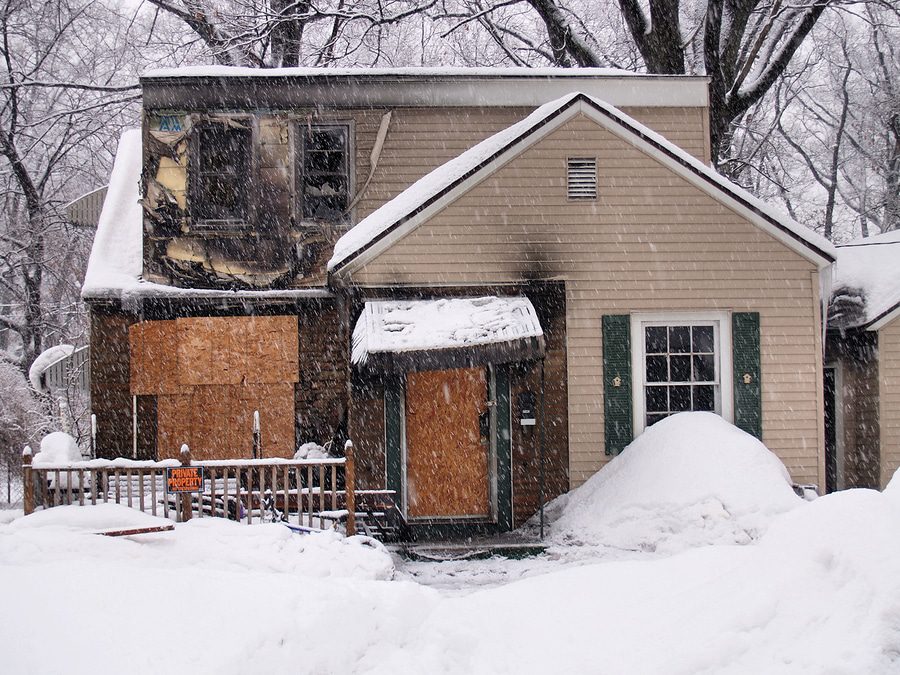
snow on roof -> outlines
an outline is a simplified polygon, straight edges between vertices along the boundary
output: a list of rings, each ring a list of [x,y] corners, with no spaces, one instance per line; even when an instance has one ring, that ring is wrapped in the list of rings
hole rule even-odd
[[[99,220],[82,288],[82,298],[101,296],[136,285],[142,272],[142,213],[139,188],[142,160],[141,130],[131,129],[124,132],[119,142],[106,197]]]
[[[542,336],[543,332],[532,303],[526,297],[487,297],[405,301],[368,301],[353,331],[352,364],[364,364],[372,354],[463,348]]]
[[[60,344],[48,348],[41,353],[30,366],[28,377],[32,387],[37,392],[42,392],[47,391],[46,383],[41,380],[42,376],[50,366],[71,355],[75,349],[74,345],[64,344]]]
[[[852,292],[861,294],[862,314],[851,323],[857,326],[869,324],[886,314],[900,303],[900,231],[891,231],[880,235],[855,240],[837,248],[837,262],[834,275],[833,288],[835,295]]]
[[[647,140],[664,153],[663,161],[668,161],[675,171],[687,169],[753,209],[768,223],[787,232],[790,237],[805,244],[805,249],[813,254],[821,265],[828,264],[836,255],[834,247],[828,240],[790,218],[786,213],[764,202],[727,179],[657,133],[605,102],[581,92],[573,92],[540,106],[524,119],[484,140],[450,161],[438,167],[358,223],[337,242],[327,269],[332,271],[348,262],[384,236],[395,226],[409,219],[450,189],[481,170],[489,160],[523,150],[526,139],[552,119],[582,101],[586,103],[584,111],[589,113],[591,107],[604,114],[597,120],[611,119],[634,136]]]
[[[605,68],[538,68],[516,67],[495,68],[475,67],[412,67],[390,68],[319,68],[307,67],[285,68],[259,68],[214,65],[210,66],[190,66],[178,68],[151,69],[144,72],[141,78],[218,77],[255,77],[260,78],[283,77],[326,77],[331,78],[392,77],[441,78],[445,77],[474,78],[497,78],[512,77],[535,78],[595,78],[599,77],[662,78],[674,76],[637,73],[623,69]]]

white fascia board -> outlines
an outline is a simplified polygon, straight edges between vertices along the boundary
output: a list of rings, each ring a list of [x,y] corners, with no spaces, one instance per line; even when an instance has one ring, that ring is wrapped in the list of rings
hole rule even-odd
[[[427,221],[505,164],[548,135],[579,113],[582,106],[579,102],[570,106],[548,122],[522,137],[508,148],[503,153],[455,186],[425,208],[409,218],[359,255],[352,256],[350,262],[333,272],[335,279],[345,279],[373,260],[423,223]]]
[[[776,226],[733,196],[721,181],[712,182],[674,159],[668,154],[644,139],[626,126],[623,122],[609,118],[586,101],[580,100],[538,129],[525,135],[502,154],[447,192],[429,206],[413,216],[335,273],[336,280],[346,278],[385,251],[421,224],[435,215],[481,181],[529,147],[535,144],[578,114],[583,114],[613,134],[659,162],[711,197],[767,233],[778,241],[817,266],[820,273],[829,269],[833,261],[817,253],[802,242]]]
[[[867,326],[866,330],[873,331],[878,331],[885,327],[900,317],[900,303],[892,309],[885,313],[868,326]]]

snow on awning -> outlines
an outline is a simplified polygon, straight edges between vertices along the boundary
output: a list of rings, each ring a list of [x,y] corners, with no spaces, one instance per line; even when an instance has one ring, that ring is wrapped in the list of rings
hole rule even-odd
[[[352,363],[376,370],[394,372],[465,367],[540,358],[544,352],[543,332],[532,303],[525,297],[486,297],[404,301],[368,301],[353,331]]]

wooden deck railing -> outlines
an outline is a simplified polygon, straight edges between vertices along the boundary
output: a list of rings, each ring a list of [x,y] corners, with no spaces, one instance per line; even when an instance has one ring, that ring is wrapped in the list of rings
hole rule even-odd
[[[348,442],[343,458],[301,460],[269,459],[192,462],[186,446],[182,449],[182,460],[138,461],[125,459],[84,461],[58,465],[33,464],[30,452],[23,453],[24,509],[26,515],[37,509],[76,504],[118,503],[155,515],[182,521],[205,516],[222,517],[249,523],[277,520],[303,527],[324,528],[344,519],[347,535],[355,534],[355,470],[352,444]],[[183,466],[201,467],[203,471],[202,491],[193,493],[172,493],[167,491],[166,471]]]

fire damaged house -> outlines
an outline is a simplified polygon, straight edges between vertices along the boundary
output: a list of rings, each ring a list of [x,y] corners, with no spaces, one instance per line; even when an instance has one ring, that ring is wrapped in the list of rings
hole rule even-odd
[[[262,456],[291,456],[302,442],[354,439],[361,487],[393,490],[398,507],[411,524],[468,525],[504,530],[520,525],[545,501],[582,483],[648,426],[670,414],[691,409],[715,412],[766,441],[799,483],[825,484],[822,366],[822,289],[835,254],[830,244],[710,170],[708,86],[705,78],[650,76],[607,70],[251,70],[208,68],[154,72],[143,77],[143,126],[121,140],[83,291],[91,313],[91,385],[99,455],[168,458],[188,442],[196,459],[252,457],[254,416],[259,417]]]
[[[826,464],[826,487],[828,491],[856,487],[883,489],[900,466],[900,231],[892,232],[856,240],[839,247],[828,321],[825,370]]]

